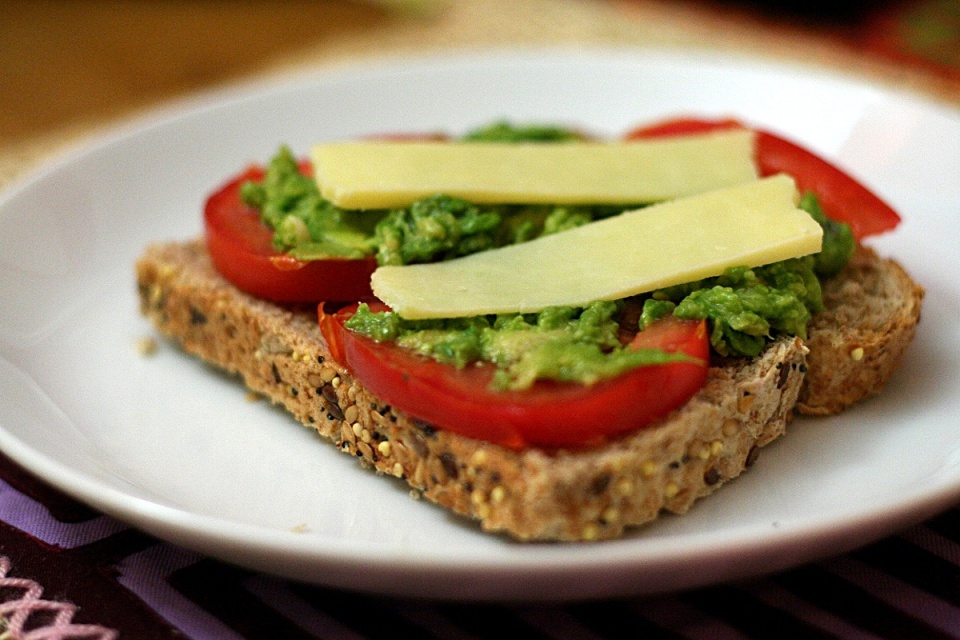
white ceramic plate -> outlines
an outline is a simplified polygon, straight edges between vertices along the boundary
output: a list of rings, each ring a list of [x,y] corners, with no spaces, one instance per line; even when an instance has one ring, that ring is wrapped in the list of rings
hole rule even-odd
[[[955,243],[960,235],[960,115],[949,108],[822,72],[743,59],[656,51],[525,51],[414,60],[336,70],[268,86],[248,86],[201,96],[137,122],[25,179],[0,202],[0,448],[54,485],[108,513],[180,545],[260,570],[323,584],[385,593],[443,598],[535,600],[649,593],[773,571],[869,542],[951,506],[960,498],[960,369],[960,301]],[[788,134],[849,168],[902,211],[905,221],[896,232],[873,242],[883,252],[897,257],[929,290],[917,341],[886,393],[837,418],[795,421],[787,437],[770,446],[751,470],[682,517],[667,517],[618,541],[593,545],[518,544],[480,533],[474,526],[410,495],[401,483],[369,473],[268,404],[250,402],[237,382],[217,374],[163,342],[154,358],[139,355],[134,342],[153,333],[138,311],[132,265],[145,243],[199,235],[201,201],[214,186],[252,161],[266,161],[282,141],[301,154],[315,141],[388,131],[442,130],[457,132],[498,119],[563,123],[614,136],[643,121],[682,113],[733,115]]]

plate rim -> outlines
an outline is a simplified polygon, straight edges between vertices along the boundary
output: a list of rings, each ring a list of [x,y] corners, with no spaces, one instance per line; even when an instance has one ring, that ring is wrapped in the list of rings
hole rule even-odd
[[[960,102],[954,103],[933,92],[910,86],[897,86],[854,70],[820,66],[815,62],[705,46],[693,49],[682,45],[658,44],[599,44],[575,45],[560,43],[505,46],[464,45],[441,51],[421,51],[393,53],[388,61],[375,53],[314,64],[292,65],[221,82],[155,102],[91,127],[89,132],[72,137],[46,158],[0,187],[0,208],[21,191],[55,171],[86,156],[157,127],[164,126],[195,111],[219,108],[230,102],[247,100],[316,82],[325,82],[354,73],[374,73],[415,67],[486,64],[496,61],[535,63],[570,63],[572,58],[589,58],[593,63],[598,60],[637,59],[644,56],[698,64],[723,62],[738,65],[749,64],[753,70],[797,73],[897,97],[960,118]]]
[[[0,191],[0,213],[11,202],[37,185],[92,154],[105,152],[118,143],[133,139],[147,131],[174,124],[180,118],[202,110],[216,110],[236,101],[252,100],[356,72],[379,74],[389,70],[436,65],[462,65],[466,62],[483,65],[499,60],[520,58],[527,63],[571,64],[574,58],[584,58],[591,63],[627,58],[637,60],[646,55],[656,55],[661,60],[675,61],[678,56],[686,64],[707,60],[717,61],[717,52],[656,47],[594,47],[589,49],[558,47],[539,47],[478,52],[463,50],[439,56],[435,54],[415,54],[386,61],[376,59],[354,60],[270,78],[258,77],[222,85],[170,101],[121,120],[70,149],[20,175]],[[0,425],[0,448],[19,464],[45,479],[55,478],[57,488],[85,502],[91,502],[94,480],[33,449]],[[830,80],[920,103],[925,107],[947,112],[960,119],[960,107],[912,90],[895,90],[855,75],[827,72],[813,65],[776,61],[735,53],[721,58],[737,65],[750,64],[751,68],[778,73],[796,70],[821,75]],[[960,500],[960,480],[959,476],[952,485],[927,493],[922,501],[908,505],[900,504],[898,509],[884,508],[883,529],[887,533],[896,521],[900,527],[905,520],[918,521]],[[123,500],[134,500],[137,514],[162,511],[179,523],[190,518],[202,520],[203,527],[193,527],[193,533],[206,530],[207,520],[224,521],[204,514],[197,514],[127,495],[112,487],[99,487],[107,496],[98,508],[117,519],[130,521],[117,514]],[[623,561],[611,548],[637,542],[620,540],[602,543],[584,555],[582,546],[575,558],[565,549],[560,557],[536,547],[537,559],[518,563],[522,570],[543,569],[543,556],[559,562],[559,569],[582,567],[586,555],[596,565],[598,558],[605,563]],[[753,541],[754,547],[774,547],[809,535],[811,530],[823,531],[823,525],[812,523],[805,528],[786,521],[775,536]],[[432,559],[429,571],[455,571],[464,567],[464,558],[453,551],[438,564]],[[261,526],[228,523],[233,533],[230,543],[252,543],[245,535],[262,530]],[[832,533],[853,528],[863,530],[863,520],[876,524],[878,519],[863,515],[833,523]],[[723,535],[712,534],[722,539],[724,554],[741,549],[744,544],[733,544],[732,539],[742,533],[731,530]],[[300,534],[268,528],[271,535],[299,542],[310,540]],[[506,557],[496,569],[517,569],[517,557]],[[327,540],[326,544],[347,546],[349,541]],[[304,553],[296,543],[285,550]],[[566,53],[567,58],[557,60],[558,49]],[[684,555],[692,558],[697,554],[686,548]]]

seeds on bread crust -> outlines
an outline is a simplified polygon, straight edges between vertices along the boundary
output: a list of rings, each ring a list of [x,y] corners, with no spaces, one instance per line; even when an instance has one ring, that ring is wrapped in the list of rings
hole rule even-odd
[[[860,246],[843,273],[823,284],[825,310],[814,318],[810,326],[807,342],[811,350],[808,364],[810,371],[799,398],[797,410],[806,415],[834,415],[853,404],[880,392],[888,379],[899,366],[906,350],[913,340],[920,319],[924,289],[912,280],[903,268],[893,260],[880,258],[873,250]]]
[[[517,451],[433,428],[398,412],[370,395],[345,369],[332,360],[317,325],[315,309],[285,308],[247,296],[224,281],[212,267],[201,242],[151,246],[137,263],[141,308],[161,333],[178,342],[184,350],[242,378],[246,386],[287,409],[298,420],[378,472],[404,479],[419,496],[479,521],[484,530],[503,532],[520,540],[592,540],[618,537],[628,528],[654,519],[663,511],[680,513],[739,474],[755,460],[758,450],[784,433],[804,377],[807,349],[799,339],[778,341],[755,360],[730,360],[712,368],[707,384],[688,404],[660,423],[593,448],[549,451],[535,448]]]

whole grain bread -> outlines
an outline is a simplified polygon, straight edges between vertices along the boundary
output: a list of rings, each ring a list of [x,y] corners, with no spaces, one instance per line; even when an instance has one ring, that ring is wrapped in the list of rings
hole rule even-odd
[[[785,433],[801,393],[806,397],[805,411],[816,413],[819,407],[837,407],[873,392],[865,389],[836,401],[829,384],[809,381],[834,358],[849,358],[850,346],[833,347],[831,322],[821,322],[811,333],[811,344],[837,353],[813,355],[799,338],[777,340],[757,359],[730,359],[713,364],[706,385],[686,405],[655,425],[590,448],[559,450],[531,449],[514,450],[451,433],[413,419],[369,394],[331,355],[318,327],[315,308],[286,308],[243,294],[224,280],[212,266],[202,242],[151,245],[136,263],[141,307],[159,331],[190,353],[241,378],[247,387],[286,409],[299,421],[378,472],[403,478],[417,495],[477,521],[484,530],[501,532],[520,540],[578,541],[615,538],[631,527],[653,520],[662,512],[684,513],[694,502],[740,474],[754,462],[760,449]],[[859,362],[878,362],[872,375],[861,375],[855,366],[846,377],[877,386],[896,364],[889,361],[904,348],[856,342],[865,351]],[[838,292],[829,312],[854,317],[842,290],[865,269],[885,273],[894,265],[862,252],[854,267],[829,288]],[[878,293],[883,287],[860,283],[867,290]],[[903,330],[896,337],[907,341],[913,332]],[[919,297],[913,300],[919,314]]]
[[[920,319],[924,289],[913,280],[896,261],[879,257],[873,249],[860,246],[842,273],[824,283],[823,291],[825,310],[813,318],[806,343],[810,349],[807,364],[809,370],[797,404],[798,412],[809,415],[832,415],[863,399],[880,392],[901,361],[903,354],[913,339]]]

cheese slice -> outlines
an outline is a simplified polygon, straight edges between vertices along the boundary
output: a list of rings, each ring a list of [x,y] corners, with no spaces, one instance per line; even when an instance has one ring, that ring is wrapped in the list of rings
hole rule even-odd
[[[554,305],[583,306],[592,301],[617,299],[716,275],[733,266],[753,267],[820,251],[823,231],[810,215],[797,208],[798,193],[793,179],[781,174],[750,183],[650,206],[525,243],[487,251],[441,263],[380,267],[372,274],[373,293],[404,317],[413,319],[463,317],[493,313],[535,312]]]
[[[665,200],[755,180],[757,176],[753,155],[753,133],[744,129],[699,135],[631,142],[576,142],[557,144],[529,144],[359,141],[316,145],[311,152],[316,181],[323,197],[345,209],[399,208],[428,195],[444,194],[477,203],[548,204],[613,204],[636,205]]]

